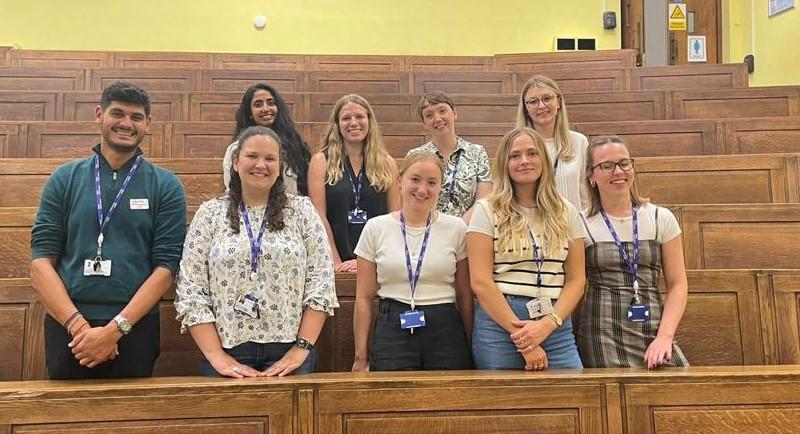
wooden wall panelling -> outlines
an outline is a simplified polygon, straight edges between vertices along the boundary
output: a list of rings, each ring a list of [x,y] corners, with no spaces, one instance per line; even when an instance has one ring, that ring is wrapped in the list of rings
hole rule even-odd
[[[446,71],[453,72],[481,72],[492,71],[493,67],[493,59],[489,56],[405,56],[404,60],[405,66],[405,71],[412,72],[442,72]]]
[[[189,120],[194,121],[218,121],[231,122],[235,120],[235,114],[241,102],[243,92],[191,92],[188,94],[189,102]],[[307,94],[299,93],[282,93],[284,100],[289,107],[292,117],[295,122],[300,122],[309,119],[308,98]]]
[[[771,288],[774,311],[774,318],[770,318],[774,327],[777,347],[775,363],[782,364],[800,364],[800,272],[796,271],[773,272]]]
[[[37,208],[19,207],[2,207],[0,211],[0,278],[19,278],[28,277],[30,266],[30,232]]]
[[[798,268],[796,246],[800,238],[800,204],[753,204],[751,205],[686,205],[680,207],[687,269],[715,269],[782,268],[791,269]]]
[[[151,103],[151,117],[153,121],[159,122],[188,120],[189,105],[188,94],[181,92],[148,92]],[[63,97],[62,112],[59,120],[74,121],[94,121],[96,117],[95,109],[99,105],[101,97],[101,91],[92,91],[88,92],[62,92]]]
[[[362,55],[306,55],[305,69],[309,71],[341,71],[364,72],[398,72],[405,71],[404,59],[402,56]]]
[[[418,97],[414,95],[388,95],[373,94],[369,95],[362,95],[367,99],[374,111],[377,119],[380,124],[387,122],[413,122],[417,120],[416,107],[418,101]],[[310,117],[307,121],[318,122],[327,122],[331,114],[333,108],[336,102],[343,94],[339,93],[311,93],[309,96],[309,111]]]
[[[349,372],[353,366],[354,354],[353,318],[355,298],[355,275],[350,273],[336,273],[336,290],[340,307],[335,311],[335,315],[327,319],[317,342],[317,372]]]
[[[259,69],[268,70],[304,70],[305,62],[305,56],[301,55],[250,54],[224,54],[218,53],[212,55],[212,68],[229,70],[236,69],[255,70]]]
[[[608,135],[617,135],[624,139],[628,146],[631,154],[634,158],[645,157],[703,155],[725,154],[723,144],[716,139],[716,122],[712,120],[655,120],[653,121],[632,121],[585,123],[571,123],[572,128],[583,133],[591,140],[599,136]]]
[[[765,87],[742,89],[728,89],[677,91],[672,92],[673,113],[671,118],[678,119],[731,118],[773,117],[782,116],[800,116],[800,97],[798,93],[798,87],[790,87]]]
[[[27,132],[27,125],[21,125],[14,123],[0,123],[0,158],[22,157],[26,154]]]
[[[0,279],[0,352],[4,355],[0,360],[0,381],[17,381],[25,379],[38,379],[31,376],[27,369],[36,358],[37,348],[28,342],[42,342],[42,329],[33,330],[27,326],[33,322],[32,320],[35,299],[33,291],[28,283],[28,279]],[[33,331],[39,336],[31,336]]]
[[[568,94],[586,92],[621,92],[629,89],[627,74],[627,69],[622,67],[612,68],[580,68],[571,67],[562,69],[540,69],[516,72],[516,84],[514,92],[520,92],[530,78],[536,75],[544,75],[556,81],[562,92]]]
[[[758,274],[752,270],[689,270],[687,274],[689,285],[689,295],[685,313],[680,324],[676,337],[677,342],[692,366],[715,366],[764,365],[766,358],[761,327],[761,317],[758,300]]]
[[[459,381],[471,377],[473,373],[456,373],[444,381],[436,380],[425,372],[408,379],[389,375],[372,374],[347,384],[320,385],[317,396],[318,420],[318,433],[335,433],[362,434],[378,432],[434,432],[487,433],[530,432],[567,433],[605,433],[604,385],[579,380],[569,385],[554,384],[552,380],[557,374],[542,374],[532,381],[534,377],[507,371],[506,375],[482,373],[483,381]],[[537,395],[542,399],[528,399]]]
[[[167,155],[174,158],[221,158],[232,141],[231,136],[235,127],[235,123],[229,122],[183,122],[172,124],[171,147]]]
[[[464,123],[496,123],[512,125],[515,121],[519,96],[515,95],[449,95],[455,104],[455,108],[458,114],[458,122],[457,127]],[[413,107],[414,118],[412,120],[422,126],[421,121],[417,113],[417,101],[415,101]]]
[[[32,50],[13,50],[11,53],[11,65],[16,67],[37,68],[102,68],[111,66],[111,53],[106,52],[78,51]]]
[[[0,46],[0,67],[12,66],[11,54],[12,48],[7,46]]]
[[[91,148],[100,141],[100,126],[95,122],[28,122],[26,154],[19,157],[36,158],[79,158],[91,155]],[[147,157],[157,157],[162,155],[163,123],[153,122],[140,146]]]
[[[130,69],[143,69],[147,68],[158,69],[180,69],[193,70],[206,69],[210,68],[212,63],[211,54],[205,53],[165,52],[115,52],[111,54],[111,64],[113,68]]]
[[[607,50],[572,52],[534,53],[508,54],[500,54],[494,56],[495,71],[527,71],[548,68],[554,69],[559,68],[568,68],[583,69],[617,67],[635,67],[636,54],[635,50],[623,49],[625,50]]]
[[[438,90],[450,94],[509,94],[514,92],[514,74],[510,73],[494,72],[416,72],[411,75],[414,92],[420,94]]]
[[[503,136],[514,127],[509,124],[483,124],[474,123],[470,124],[458,124],[458,135],[471,142],[479,144],[485,148],[490,160],[493,160],[501,143]]]
[[[153,376],[159,377],[166,376],[202,376],[202,364],[203,356],[196,344],[189,333],[180,334],[180,324],[176,319],[177,314],[174,305],[175,294],[174,287],[162,298],[159,304],[160,322],[160,334],[161,352],[154,367]]]
[[[791,152],[800,152],[800,116],[792,116],[788,117],[766,118],[731,119],[721,122],[727,153],[738,154],[772,153]]]
[[[57,120],[57,104],[58,96],[57,92],[14,91],[0,91],[0,121],[12,121],[23,120],[32,121],[48,121]]]
[[[695,89],[702,90],[720,88],[748,88],[748,77],[745,64],[709,64],[697,69],[698,65],[668,66],[655,66],[630,68],[631,82],[630,90],[662,90]]]
[[[87,71],[88,90],[100,91],[112,83],[119,81],[130,81],[140,86],[149,92],[160,91],[195,91],[200,90],[200,71],[187,69],[91,69]]]
[[[789,202],[788,192],[790,184],[786,167],[786,157],[772,155],[730,156],[718,156],[641,158],[636,160],[636,178],[642,194],[657,203],[665,204],[764,203],[784,203]]]
[[[44,89],[55,91],[67,91],[84,90],[86,81],[84,69],[29,68],[16,68],[0,68],[0,90],[13,90],[40,91]]]
[[[309,91],[337,93],[343,95],[352,93],[361,94],[379,93],[390,94],[409,94],[410,82],[409,74],[400,72],[366,72],[357,70],[349,72],[312,71],[308,76]]]
[[[587,93],[573,94],[564,96],[564,102],[568,109],[570,122],[606,122],[652,120],[666,119],[670,108],[666,106],[667,100],[663,91],[641,91],[639,92]]]
[[[280,70],[218,70],[211,69],[202,71],[202,87],[203,91],[226,92],[235,92],[242,94],[250,86],[256,83],[264,83],[275,87],[281,94],[289,92],[302,92],[307,90],[306,73],[302,71]]]

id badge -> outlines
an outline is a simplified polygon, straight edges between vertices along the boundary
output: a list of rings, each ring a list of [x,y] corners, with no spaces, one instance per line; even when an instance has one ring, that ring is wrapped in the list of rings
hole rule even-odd
[[[111,260],[87,259],[84,263],[84,267],[83,276],[103,276],[107,277],[111,275]]]
[[[259,315],[258,310],[258,301],[255,297],[250,294],[245,294],[238,299],[234,307],[236,311],[252,318],[258,318]]]
[[[414,328],[423,327],[426,325],[424,311],[418,310],[410,310],[400,314],[400,325],[401,329],[405,330],[410,329],[413,331]]]
[[[526,303],[530,319],[535,320],[550,314],[554,311],[551,299],[549,298],[535,298]]]
[[[348,212],[348,223],[352,225],[361,225],[366,224],[368,217],[366,211],[362,209],[356,208]]]
[[[644,322],[649,320],[650,316],[649,305],[645,304],[630,304],[628,308],[627,316],[629,321],[634,322]]]

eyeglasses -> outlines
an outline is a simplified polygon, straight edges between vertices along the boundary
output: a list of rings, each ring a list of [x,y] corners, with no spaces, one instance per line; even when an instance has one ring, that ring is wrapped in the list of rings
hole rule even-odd
[[[627,171],[631,170],[634,166],[634,159],[623,159],[618,161],[606,161],[592,166],[592,170],[599,168],[602,172],[606,173],[610,173],[614,172],[617,166],[623,171]]]
[[[558,95],[546,95],[541,98],[532,98],[526,101],[525,100],[525,104],[530,107],[538,107],[540,103],[544,104],[546,106],[550,106],[558,97]]]

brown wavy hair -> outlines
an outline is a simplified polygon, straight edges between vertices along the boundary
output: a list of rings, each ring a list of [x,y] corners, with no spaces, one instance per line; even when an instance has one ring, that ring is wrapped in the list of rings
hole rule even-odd
[[[596,185],[593,186],[589,178],[592,174],[595,163],[593,158],[594,150],[598,147],[610,144],[618,144],[624,146],[626,150],[630,153],[628,146],[623,139],[615,135],[609,136],[600,136],[593,139],[587,149],[586,164],[586,177],[585,181],[587,190],[590,192],[590,202],[587,211],[587,216],[592,216],[600,212],[602,207],[599,189]],[[649,202],[649,198],[643,198],[638,191],[638,183],[635,177],[635,167],[634,170],[634,181],[631,186],[630,193],[632,203],[637,207]]]

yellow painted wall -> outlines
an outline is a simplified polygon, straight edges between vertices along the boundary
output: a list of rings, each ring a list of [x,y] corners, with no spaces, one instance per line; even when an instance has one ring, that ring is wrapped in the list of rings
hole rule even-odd
[[[555,36],[596,37],[598,49],[620,49],[620,29],[607,31],[602,28],[602,13],[605,7],[615,10],[619,19],[619,0],[508,0],[504,1],[440,0],[376,0],[354,1],[310,0],[231,0],[224,2],[205,0],[141,0],[137,2],[73,0],[0,0],[0,45],[14,45],[23,49],[283,53],[312,54],[369,54],[486,55],[502,53],[553,51]],[[267,27],[262,31],[255,30],[251,19],[259,13],[267,17]]]

